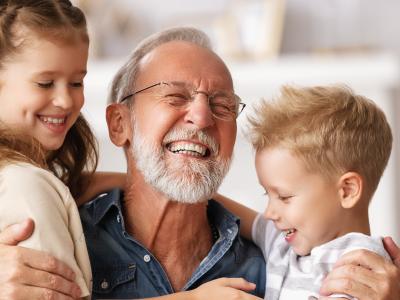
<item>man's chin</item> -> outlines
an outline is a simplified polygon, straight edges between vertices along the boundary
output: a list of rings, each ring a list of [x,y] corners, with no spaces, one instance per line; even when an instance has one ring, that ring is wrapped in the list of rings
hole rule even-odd
[[[207,201],[211,198],[215,191],[211,191],[208,186],[204,183],[200,184],[199,183],[182,185],[182,182],[173,182],[173,181],[166,184],[157,186],[157,189],[163,194],[171,201],[182,204],[196,204],[203,203]]]
[[[184,198],[174,199],[170,198],[169,200],[172,202],[173,202],[181,204],[191,205],[205,203],[212,197],[210,196],[211,197],[206,197],[198,199],[190,199]]]

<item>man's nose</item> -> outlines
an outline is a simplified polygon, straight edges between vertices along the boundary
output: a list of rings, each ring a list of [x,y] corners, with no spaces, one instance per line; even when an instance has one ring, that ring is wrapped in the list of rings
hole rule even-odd
[[[185,122],[190,123],[194,125],[200,129],[206,128],[212,126],[215,122],[211,108],[209,104],[208,97],[205,93],[198,93],[194,95],[192,100],[188,107],[184,118]]]

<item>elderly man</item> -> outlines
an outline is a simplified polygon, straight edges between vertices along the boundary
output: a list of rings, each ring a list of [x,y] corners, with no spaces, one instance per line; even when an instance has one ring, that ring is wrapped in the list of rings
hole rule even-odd
[[[236,118],[242,107],[239,97],[234,94],[232,80],[228,69],[219,57],[211,51],[207,37],[199,31],[188,29],[177,29],[163,32],[148,39],[138,46],[128,61],[116,75],[111,88],[110,104],[106,114],[110,137],[113,143],[125,149],[128,169],[127,183],[124,193],[116,189],[93,201],[80,210],[90,255],[94,277],[93,294],[101,298],[145,297],[169,294],[175,291],[192,289],[207,281],[221,277],[242,277],[257,284],[255,295],[264,295],[265,267],[262,255],[255,245],[239,237],[239,221],[215,201],[209,200],[217,190],[229,167],[236,135]]]
[[[106,116],[111,140],[116,145],[124,148],[127,160],[127,182],[124,192],[116,189],[102,195],[81,208],[81,216],[93,272],[93,298],[139,298],[159,296],[196,288],[203,283],[222,277],[240,277],[257,285],[251,293],[263,298],[265,287],[265,262],[261,252],[253,243],[239,237],[239,220],[211,198],[218,188],[229,168],[236,136],[236,119],[244,105],[234,93],[231,75],[224,63],[211,49],[208,37],[200,31],[188,27],[164,31],[147,39],[140,44],[114,78]]]
[[[229,167],[236,135],[236,119],[243,106],[234,92],[231,76],[223,61],[211,50],[207,36],[195,29],[179,28],[162,32],[147,39],[138,46],[128,61],[115,76],[107,110],[107,120],[111,141],[125,149],[128,167],[125,191],[116,189],[100,196],[80,209],[94,277],[93,286],[94,298],[133,298],[158,296],[195,288],[203,283],[219,277],[242,277],[256,284],[255,294],[263,297],[265,284],[265,263],[259,250],[253,244],[239,237],[239,220],[210,198],[216,191]],[[0,249],[0,259],[15,266],[16,271],[6,278],[0,276],[0,295],[7,285],[21,290],[13,295],[30,295],[28,299],[37,299],[36,295],[46,295],[59,299],[68,299],[72,289],[70,270],[63,264],[36,251],[3,245]],[[358,267],[345,267],[333,274],[325,291],[345,291],[350,294],[371,295],[368,299],[398,299],[400,292],[397,286],[399,272],[393,265],[369,254],[363,256],[374,260],[365,264],[376,270],[368,270]],[[14,244],[27,234],[13,234],[11,229],[0,234],[0,242]],[[347,270],[353,270],[357,276],[347,274]],[[8,298],[26,299],[17,296]]]

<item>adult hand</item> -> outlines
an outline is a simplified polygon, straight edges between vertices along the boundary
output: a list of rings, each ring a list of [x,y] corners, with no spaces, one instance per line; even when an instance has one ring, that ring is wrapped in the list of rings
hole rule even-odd
[[[397,267],[398,268],[400,268],[400,248],[396,245],[391,237],[385,237],[383,240],[384,245],[386,250],[389,254],[391,256],[392,260]]]
[[[400,270],[398,265],[400,258],[400,250],[391,240],[384,241],[386,248],[389,244],[390,249],[388,251],[392,257],[396,265],[379,255],[375,253],[365,250],[358,250],[347,253],[337,262],[334,269],[332,270],[324,281],[320,291],[321,295],[326,296],[335,293],[342,293],[351,295],[361,300],[396,300],[400,299]]]
[[[198,300],[206,299],[211,300],[215,299],[244,300],[260,300],[262,299],[250,294],[243,291],[250,291],[255,289],[255,284],[249,282],[244,279],[240,278],[221,278],[203,284],[197,288],[191,291],[192,295],[189,299]]]
[[[66,265],[48,254],[35,250],[17,246],[18,243],[28,238],[33,232],[34,225],[32,220],[27,220],[21,223],[10,226],[0,233],[0,299],[14,300],[25,299],[50,299],[69,300],[79,298],[80,294],[80,290],[77,284],[73,281],[75,276],[72,270]]]

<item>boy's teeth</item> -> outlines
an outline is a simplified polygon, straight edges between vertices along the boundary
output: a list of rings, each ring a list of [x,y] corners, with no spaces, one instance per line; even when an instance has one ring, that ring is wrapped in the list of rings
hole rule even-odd
[[[285,230],[285,235],[288,236],[296,231],[294,230],[296,229],[287,229],[289,230]]]

